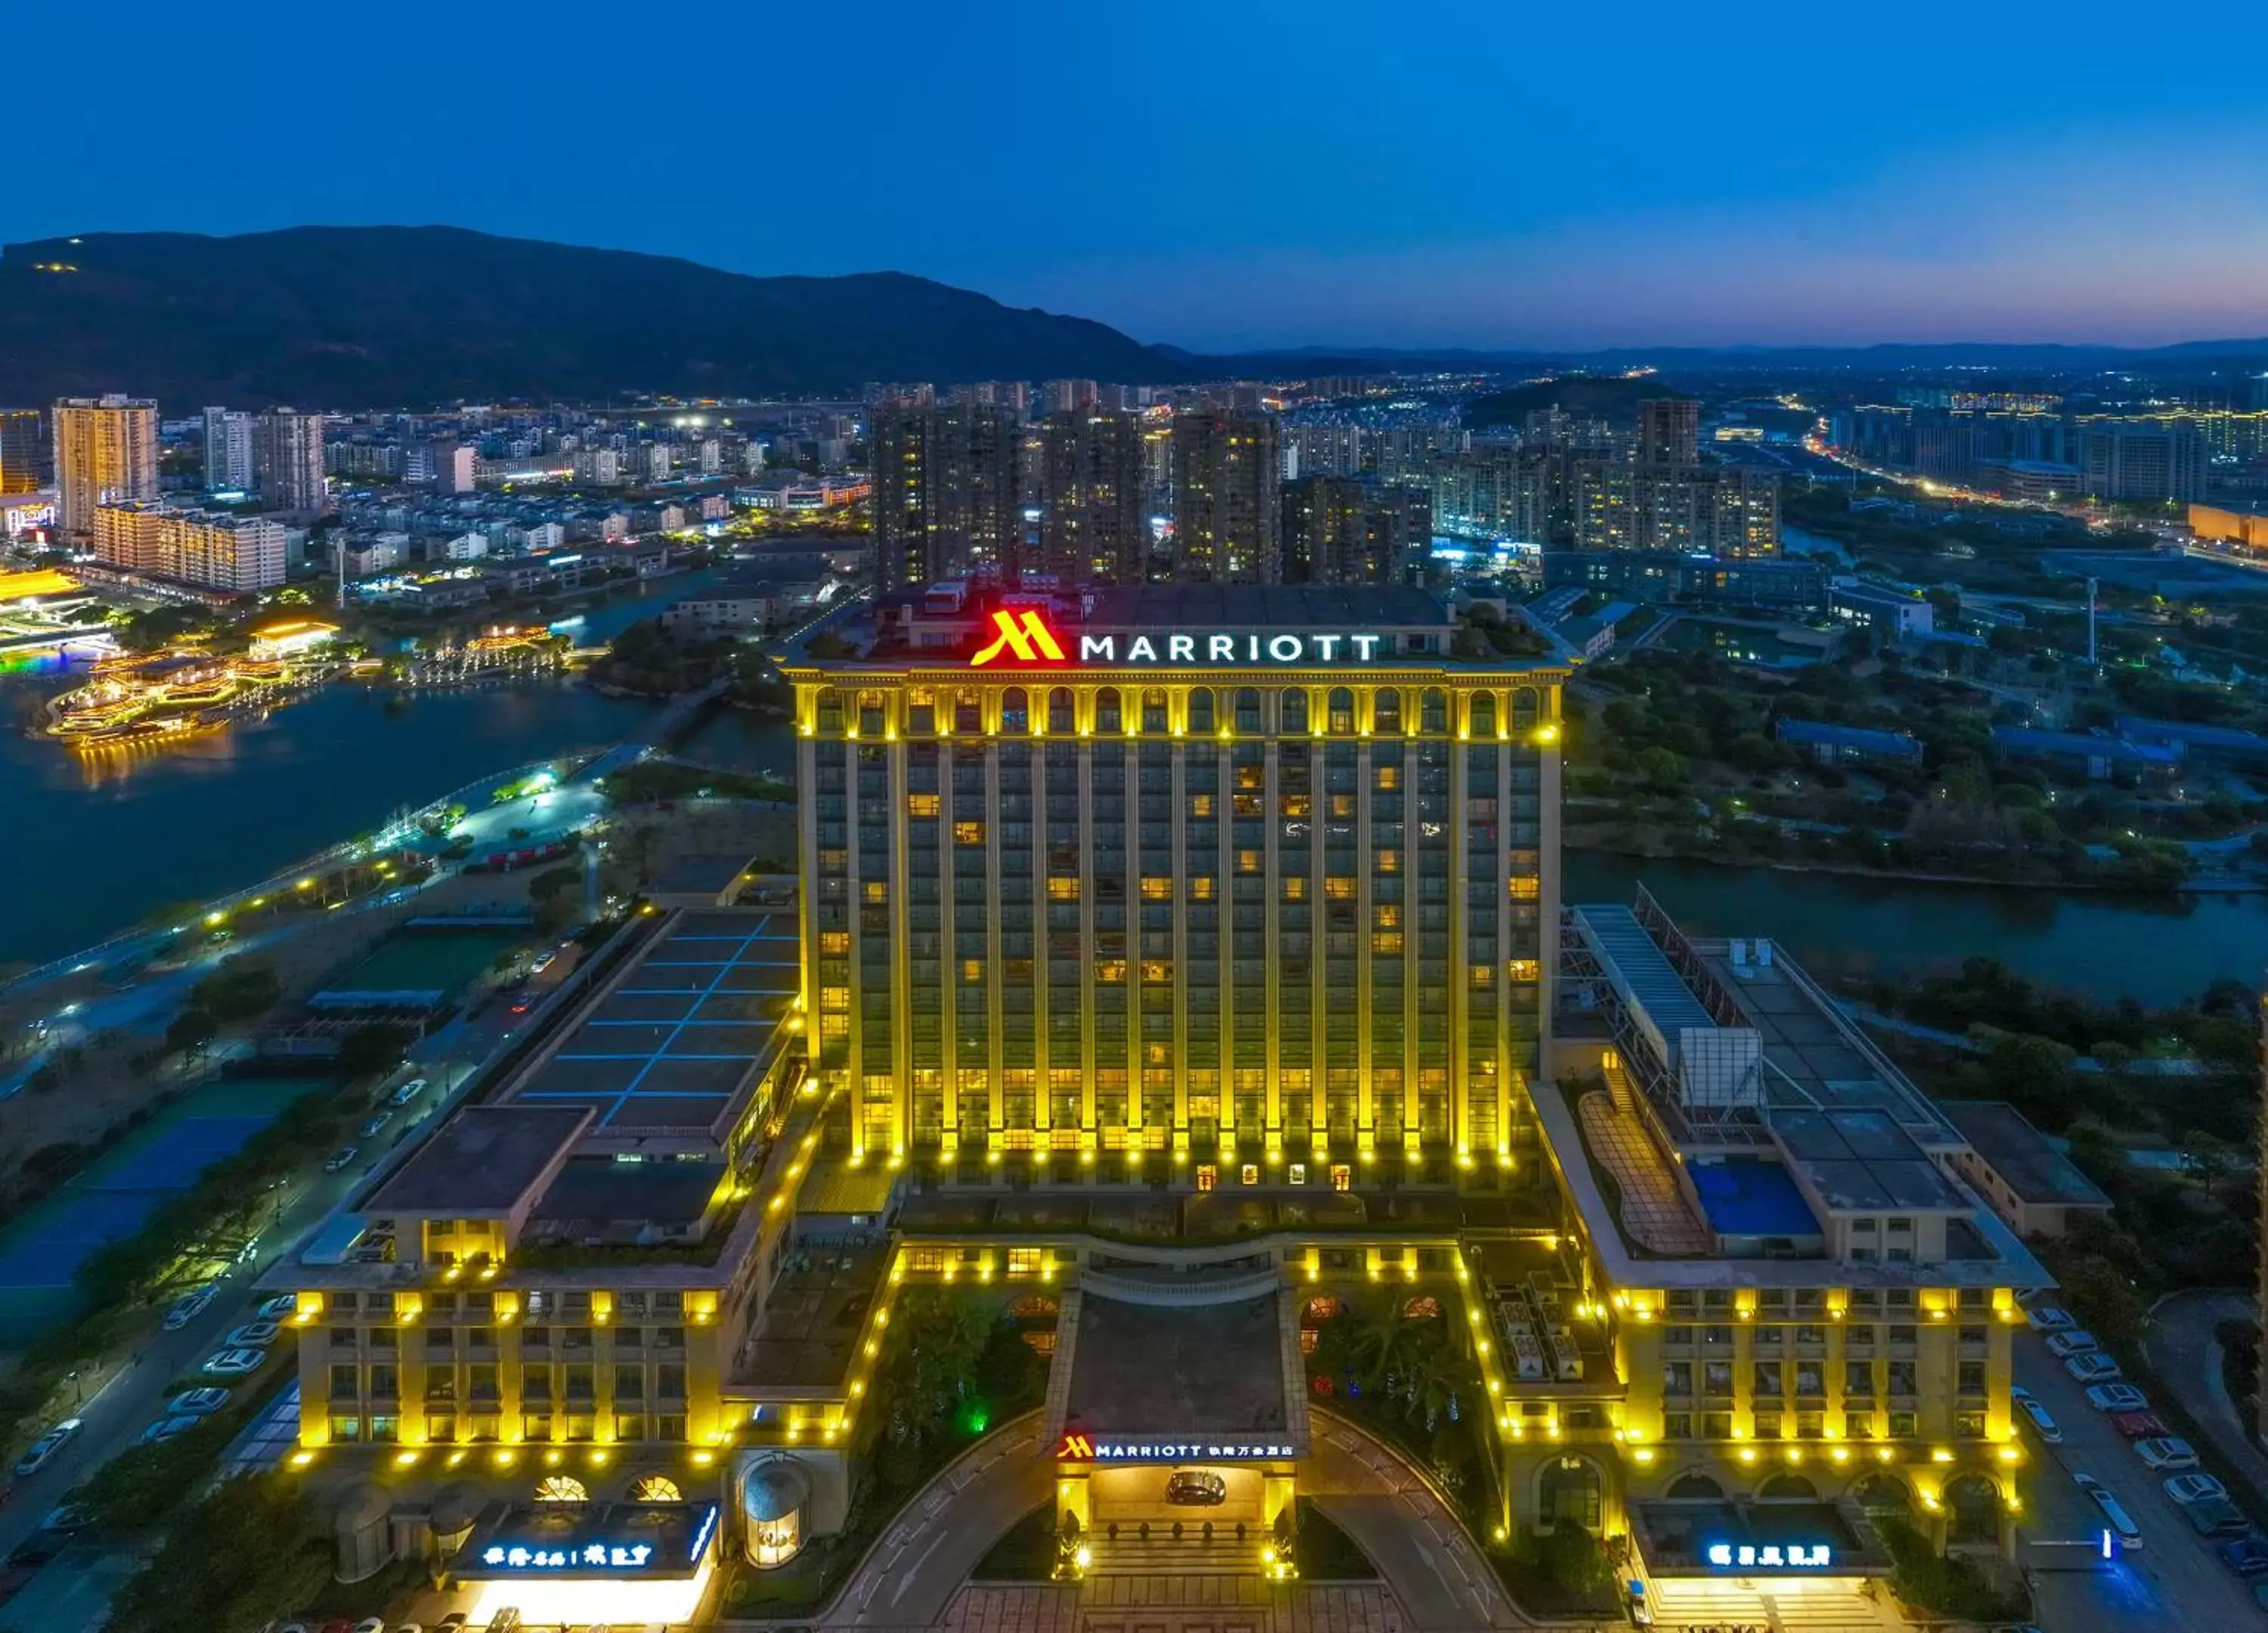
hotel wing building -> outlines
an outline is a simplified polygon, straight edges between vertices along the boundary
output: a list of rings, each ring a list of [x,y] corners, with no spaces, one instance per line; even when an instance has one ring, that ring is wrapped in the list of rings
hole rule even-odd
[[[1224,1165],[1263,1165],[1271,1181],[1349,1188],[1375,1176],[1516,1160],[1535,1140],[1530,1100],[1553,961],[1561,667],[1461,655],[1458,625],[1423,592],[1161,585],[1094,592],[1077,600],[976,598],[946,585],[875,609],[875,640],[855,658],[801,657],[784,666],[798,695],[806,1011],[815,1018],[816,1070],[847,1091],[852,1149],[969,1171],[1014,1161],[1041,1181],[1144,1175],[1209,1185]]]

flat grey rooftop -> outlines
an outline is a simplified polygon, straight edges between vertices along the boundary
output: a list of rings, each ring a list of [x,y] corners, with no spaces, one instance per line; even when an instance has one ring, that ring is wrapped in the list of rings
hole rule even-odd
[[[673,919],[621,980],[579,1018],[557,1050],[528,1078],[507,1091],[509,1104],[587,1107],[596,1116],[593,1132],[627,1135],[703,1132],[722,1141],[744,1087],[782,1045],[782,1027],[800,986],[799,947],[793,914],[718,910],[688,911]]]
[[[1184,584],[1113,586],[1098,589],[1079,628],[1087,632],[1121,631],[1159,635],[1195,630],[1273,629],[1294,631],[1447,627],[1454,622],[1444,603],[1429,592],[1411,587],[1381,586],[1340,588],[1329,586]]]
[[[1834,1209],[1862,1210],[1967,1210],[1970,1204],[1947,1180],[1914,1140],[1889,1113],[1879,1109],[1845,1107],[1823,1110],[1780,1108],[1772,1113],[1772,1128],[1784,1151],[1803,1169],[1822,1197]]]
[[[634,1236],[645,1225],[685,1229],[703,1219],[726,1173],[720,1161],[656,1161],[624,1163],[602,1156],[571,1158],[539,1199],[530,1217],[530,1227],[543,1234],[583,1239]]]
[[[688,854],[668,860],[655,869],[652,887],[657,894],[672,895],[696,894],[713,899],[721,895],[740,879],[751,857],[744,851],[724,854]]]
[[[1116,1436],[1225,1436],[1289,1431],[1292,1426],[1285,1397],[1280,1299],[1276,1293],[1236,1302],[1182,1306],[1138,1305],[1088,1293],[1080,1298],[1065,1418],[1095,1432]]]
[[[1940,1102],[1938,1108],[2023,1203],[2109,1207],[2110,1200],[2071,1159],[2012,1106],[2001,1101],[1959,1100]]]
[[[362,1212],[450,1213],[463,1217],[504,1213],[517,1203],[565,1149],[578,1139],[591,1119],[588,1107],[472,1105],[461,1107],[436,1129],[362,1206]]]

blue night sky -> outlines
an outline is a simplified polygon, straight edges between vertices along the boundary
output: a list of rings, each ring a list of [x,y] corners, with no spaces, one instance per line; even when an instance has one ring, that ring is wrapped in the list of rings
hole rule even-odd
[[[1493,346],[1977,340],[2157,342],[2268,334],[2268,107],[2254,72],[2268,35],[2256,6],[2217,0],[2152,12],[2095,5],[1918,7],[1251,0],[778,5],[327,6],[250,0],[219,7],[118,0],[107,7],[19,4],[10,30],[18,78],[89,63],[85,98],[19,105],[0,230],[10,240],[99,230],[252,231],[304,223],[427,223],[674,254],[753,273],[899,269],[1113,323],[1142,339],[1204,348],[1307,343]]]

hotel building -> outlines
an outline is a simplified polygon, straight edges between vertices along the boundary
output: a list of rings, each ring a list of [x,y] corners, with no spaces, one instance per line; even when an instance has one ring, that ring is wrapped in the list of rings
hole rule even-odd
[[[716,1505],[702,1544],[770,1567],[842,1524],[874,1419],[865,1401],[903,1289],[950,1284],[998,1305],[1050,1361],[1045,1401],[1009,1454],[1051,1463],[1057,1507],[1094,1541],[1084,1570],[1255,1570],[1324,1450],[1392,1461],[1325,1358],[1330,1325],[1350,1308],[1440,1324],[1459,1355],[1480,1544],[1572,1525],[1594,1534],[1660,1622],[1769,1617],[1759,1594],[1856,1595],[1889,1564],[1878,1526],[1894,1512],[1941,1545],[2007,1550],[2021,1506],[2008,1372],[2018,1291],[2049,1284],[2041,1267],[1961,1178],[1963,1137],[1772,943],[1689,938],[1654,906],[1563,905],[1557,873],[1561,666],[1484,654],[1441,603],[1418,591],[1180,585],[1004,598],[943,585],[853,606],[782,658],[796,696],[800,853],[792,908],[749,907],[736,869],[712,901],[661,894],[528,1022],[538,1043],[362,1188],[326,1238],[269,1279],[298,1295],[303,1460],[385,1482],[373,1508],[476,1583],[532,1525],[530,1502]],[[1176,1476],[1218,1482],[1217,1541],[1134,1541]],[[691,1589],[608,1567],[591,1585],[631,1584],[622,1616],[654,1620]]]

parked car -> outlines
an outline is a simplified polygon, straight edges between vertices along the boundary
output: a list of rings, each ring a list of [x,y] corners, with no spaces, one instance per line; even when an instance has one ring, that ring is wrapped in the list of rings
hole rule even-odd
[[[374,1616],[366,1618],[355,1624],[350,1633],[387,1633],[387,1624],[383,1618]]]
[[[2224,1497],[2207,1497],[2183,1504],[2182,1512],[2197,1534],[2205,1538],[2225,1538],[2241,1536],[2251,1529],[2250,1519]]]
[[[148,1425],[139,1438],[140,1443],[145,1445],[162,1443],[175,1438],[198,1426],[202,1420],[200,1416],[192,1415],[176,1415],[162,1418]]]
[[[366,1138],[375,1137],[383,1132],[392,1121],[392,1112],[382,1111],[365,1121],[358,1129],[359,1136]]]
[[[207,1359],[199,1369],[206,1375],[217,1377],[242,1377],[257,1372],[266,1360],[265,1351],[255,1349],[231,1349],[219,1351]]]
[[[2085,1392],[2088,1402],[2098,1409],[2112,1413],[2138,1412],[2148,1410],[2148,1402],[2142,1390],[2137,1386],[2121,1382],[2090,1387]]]
[[[273,1320],[254,1320],[239,1326],[228,1334],[222,1342],[226,1348],[263,1348],[273,1342],[280,1331],[279,1324]]]
[[[16,1463],[14,1472],[19,1477],[34,1474],[50,1460],[82,1425],[82,1419],[73,1417],[61,1421],[34,1441]]]
[[[350,1145],[341,1149],[326,1160],[324,1166],[326,1172],[335,1173],[342,1171],[353,1163],[357,1154],[357,1148]]]
[[[387,1105],[397,1108],[408,1104],[423,1092],[429,1083],[426,1078],[420,1077],[411,1078],[395,1089],[388,1098]]]
[[[2110,1526],[2128,1548],[2139,1548],[2144,1541],[2139,1528],[2106,1486],[2089,1475],[2075,1473],[2073,1477],[2075,1482],[2095,1504]]]
[[[254,1310],[256,1318],[264,1320],[279,1322],[297,1313],[297,1295],[289,1292],[276,1295],[261,1301]]]
[[[2129,1411],[2110,1413],[2109,1421],[2116,1431],[2131,1441],[2170,1438],[2167,1424],[2153,1411]]]
[[[2073,1328],[2076,1322],[2068,1312],[2059,1307],[2050,1306],[2038,1306],[2027,1309],[2026,1317],[2034,1331],[2046,1332]]]
[[[2026,1388],[2015,1387],[2010,1389],[2011,1401],[2029,1417],[2041,1439],[2047,1444],[2060,1444],[2064,1435],[2046,1409]]]
[[[166,1409],[170,1415],[198,1416],[216,1412],[227,1404],[231,1392],[227,1387],[215,1386],[195,1388],[182,1392],[167,1401]]]
[[[465,1612],[453,1611],[446,1615],[434,1626],[429,1633],[461,1633],[468,1619]]]
[[[2218,1551],[2224,1563],[2238,1576],[2248,1578],[2268,1574],[2268,1539],[2256,1532],[2221,1545]]]
[[[2134,1450],[2149,1468],[2158,1471],[2172,1471],[2196,1467],[2198,1460],[2194,1448],[2183,1438],[2154,1436],[2135,1440]]]
[[[1219,1475],[1205,1470],[1177,1470],[1167,1480],[1165,1493],[1166,1502],[1178,1505],[1214,1506],[1226,1503],[1226,1489],[1225,1479]]]
[[[2253,1585],[2252,1593],[2257,1606],[2264,1612],[2268,1612],[2268,1581],[2256,1581]]]
[[[2192,1472],[2176,1475],[2164,1481],[2162,1486],[2168,1496],[2177,1504],[2185,1504],[2211,1500],[2225,1500],[2228,1494],[2224,1484],[2216,1477],[2206,1474]]]
[[[209,1284],[187,1294],[168,1309],[162,1324],[164,1330],[177,1331],[184,1328],[212,1303],[218,1291],[216,1285]]]
[[[42,1518],[40,1529],[50,1532],[69,1534],[85,1528],[89,1518],[88,1512],[83,1504],[66,1501],[52,1509]]]
[[[2083,1329],[2073,1328],[2050,1334],[2045,1342],[2047,1350],[2060,1359],[2080,1354],[2095,1352],[2101,1346],[2092,1333]]]
[[[2066,1371],[2075,1379],[2084,1384],[2093,1384],[2118,1379],[2123,1376],[2122,1369],[2114,1358],[2098,1350],[2068,1356],[2063,1362]]]

